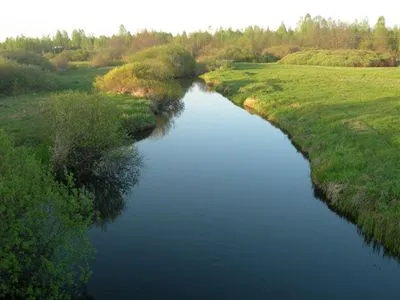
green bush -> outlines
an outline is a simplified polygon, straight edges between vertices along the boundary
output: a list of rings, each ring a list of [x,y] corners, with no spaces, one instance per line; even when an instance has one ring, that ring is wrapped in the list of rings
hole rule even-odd
[[[58,85],[56,77],[52,74],[50,72],[44,71],[38,66],[21,64],[17,63],[17,62],[0,57],[0,94],[10,94],[31,91],[40,91],[44,90],[47,91],[56,89]]]
[[[52,146],[52,163],[57,175],[61,177],[66,169],[74,175],[76,179],[80,182],[93,171],[96,163],[109,151],[123,144],[126,140],[126,134],[121,124],[121,113],[117,106],[113,103],[107,97],[100,95],[75,92],[65,92],[65,93],[54,95],[52,101],[53,103],[48,112],[51,132]]]
[[[92,219],[91,213],[93,205],[92,197],[83,190],[76,190],[70,177],[65,185],[56,182],[49,171],[44,168],[34,155],[21,148],[15,148],[12,142],[4,133],[0,131],[0,252],[0,299],[67,299],[72,298],[72,294],[77,287],[88,281],[90,274],[88,266],[88,259],[92,257],[93,250],[85,236]]]
[[[182,89],[177,82],[173,81],[173,74],[169,68],[164,64],[154,60],[147,60],[144,62],[138,62],[129,64],[113,69],[104,76],[96,78],[95,86],[97,90],[108,93],[121,94],[129,94],[138,97],[153,99],[157,100],[181,98]]]
[[[60,55],[64,56],[68,61],[73,62],[89,61],[93,53],[87,50],[79,49],[77,50],[64,50]]]
[[[50,61],[46,58],[38,54],[31,52],[19,50],[17,51],[10,51],[0,52],[0,57],[2,57],[6,59],[15,61],[18,63],[26,65],[33,65],[38,67],[43,70],[50,71],[54,70],[54,68]]]
[[[170,44],[166,45],[152,47],[136,53],[130,56],[125,57],[125,61],[129,63],[139,62],[154,61],[160,64],[164,64],[172,74],[174,78],[191,77],[196,74],[196,62],[192,55],[188,51],[182,47],[177,45]]]
[[[92,56],[91,61],[90,59],[90,64],[94,67],[98,68],[103,67],[120,65],[121,63],[121,61],[117,59],[115,59],[110,51],[101,51],[103,52],[99,52]]]
[[[51,62],[57,71],[66,71],[68,68],[69,70],[69,60],[62,54],[60,54],[55,57],[51,59]]]
[[[305,51],[302,51],[291,54],[279,61],[284,64],[307,65],[329,66],[346,67],[390,67],[395,65],[392,59],[387,55],[378,54],[372,51],[362,50],[309,50]]]
[[[227,70],[231,68],[232,68],[233,61],[231,60],[216,59],[211,57],[200,57],[198,63],[198,65],[202,66],[202,70],[198,73],[201,74],[207,72],[218,70]]]

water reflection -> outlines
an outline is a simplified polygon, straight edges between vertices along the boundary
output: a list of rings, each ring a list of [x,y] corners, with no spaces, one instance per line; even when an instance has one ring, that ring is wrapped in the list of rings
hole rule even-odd
[[[193,85],[193,80],[180,80],[179,83],[180,92],[179,95],[181,96],[173,99],[163,100],[152,100],[152,104],[151,108],[153,112],[156,116],[156,128],[152,132],[150,136],[151,139],[157,139],[161,138],[167,134],[174,126],[175,119],[179,117],[182,113],[184,111],[185,105],[182,99],[184,96]]]
[[[139,180],[142,163],[142,158],[139,154],[135,146],[129,146],[112,151],[102,158],[96,165],[91,175],[91,177],[86,184],[87,188],[95,194],[95,202],[94,206],[96,213],[95,224],[104,227],[108,223],[112,222],[122,213],[126,206],[124,198],[125,193],[132,189]]]

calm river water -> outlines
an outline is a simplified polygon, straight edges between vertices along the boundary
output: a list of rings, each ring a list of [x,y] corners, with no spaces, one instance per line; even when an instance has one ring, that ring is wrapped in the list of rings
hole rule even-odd
[[[126,207],[119,217],[100,228],[94,228],[88,233],[98,252],[92,266],[93,276],[87,292],[96,299],[333,299],[400,299],[400,266],[394,259],[383,256],[382,252],[366,244],[354,225],[334,213],[314,195],[308,162],[295,148],[284,134],[264,120],[236,106],[219,94],[206,92],[200,83],[195,83],[183,98],[184,110],[170,122],[160,122],[160,127],[149,137],[136,144],[143,161],[139,181],[124,198]]]

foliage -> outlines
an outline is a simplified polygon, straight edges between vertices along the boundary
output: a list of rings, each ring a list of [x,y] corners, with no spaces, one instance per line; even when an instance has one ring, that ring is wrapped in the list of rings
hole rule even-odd
[[[306,51],[302,51],[291,54],[283,58],[280,63],[286,64],[309,65],[329,66],[350,67],[387,67],[396,65],[394,61],[388,56],[381,55],[371,51],[363,50],[337,50],[333,51],[329,50],[308,50]]]
[[[198,71],[198,74],[203,74],[203,73],[217,70],[222,69],[230,69],[232,66],[232,61],[230,60],[221,60],[208,57],[201,57],[198,62],[198,65],[202,67],[201,71]]]
[[[67,59],[69,61],[74,62],[89,61],[92,55],[92,52],[87,50],[79,49],[77,50],[65,50],[61,53],[59,54],[61,55]]]
[[[190,77],[195,75],[196,69],[196,63],[194,59],[190,53],[181,46],[173,45],[164,45],[160,46],[152,47],[134,54],[125,58],[126,61],[132,63],[132,62],[155,61],[159,64],[164,64],[171,73],[174,78]]]
[[[64,55],[60,54],[51,59],[51,61],[57,71],[66,71],[69,67],[69,61]]]
[[[0,52],[0,57],[2,57],[6,59],[15,61],[18,63],[26,65],[32,65],[37,66],[43,70],[50,71],[51,71],[55,68],[53,66],[47,58],[41,56],[41,55],[31,52],[19,50],[17,51],[6,51]]]
[[[25,149],[15,148],[10,140],[0,131],[0,198],[0,248],[0,298],[9,299],[69,299],[76,288],[89,280],[88,260],[92,251],[86,236],[86,231],[91,221],[92,199],[84,190],[78,190],[73,187],[73,182],[69,179],[66,186],[55,182],[50,172],[42,167],[41,163]]]
[[[161,99],[176,99],[182,97],[182,89],[177,82],[173,81],[173,74],[167,66],[154,60],[146,60],[148,61],[128,64],[114,69],[102,77],[97,77],[95,84],[97,90],[108,93],[121,94],[129,94],[134,96],[160,100]]]
[[[120,61],[118,59],[114,58],[111,52],[106,50],[97,53],[91,58],[90,62],[93,67],[98,67],[96,68],[111,66],[119,65],[120,63]]]
[[[123,144],[125,140],[126,134],[123,129],[120,120],[120,110],[106,97],[99,95],[95,95],[76,92],[67,92],[52,96],[52,105],[48,113],[52,140],[52,161],[53,167],[58,176],[62,176],[65,170],[74,174],[79,182],[92,171],[94,166],[108,151],[117,147]]]
[[[272,57],[274,61],[276,61],[290,54],[300,51],[300,47],[299,46],[287,45],[282,45],[280,46],[275,46],[267,48],[263,50],[262,55],[268,56],[268,55]]]
[[[168,44],[178,44],[185,48],[196,58],[200,56],[208,55],[210,50],[229,48],[245,49],[251,53],[251,61],[268,62],[271,57],[283,58],[283,51],[273,48],[278,47],[286,48],[297,47],[304,49],[351,49],[372,50],[381,53],[398,53],[400,49],[400,26],[388,27],[384,17],[380,16],[372,27],[366,19],[349,23],[307,14],[301,17],[296,28],[287,27],[283,22],[276,30],[254,26],[250,26],[242,30],[220,29],[213,32],[201,31],[189,33],[184,32],[175,36],[169,33],[145,30],[132,34],[123,25],[118,28],[118,33],[112,36],[94,36],[87,34],[81,29],[74,29],[70,37],[65,30],[58,30],[53,37],[32,38],[21,36],[6,39],[0,46],[3,50],[23,50],[37,53],[58,52],[64,50],[83,50],[101,52],[111,52],[112,61],[119,61],[124,56],[128,56],[139,51],[156,46]],[[272,56],[265,57],[265,49],[274,50],[275,54],[268,51]],[[264,58],[268,60],[259,60]]]
[[[206,81],[214,85],[217,90],[230,97],[235,103],[247,105],[282,128],[310,159],[313,180],[325,193],[332,208],[347,216],[359,226],[365,234],[384,244],[388,250],[400,255],[400,182],[396,179],[400,177],[400,141],[398,132],[400,127],[399,110],[399,85],[400,75],[397,69],[367,68],[340,68],[270,64],[236,64],[233,69],[205,74]]]
[[[52,74],[42,70],[39,66],[20,64],[11,60],[5,59],[0,57],[0,94],[12,94],[30,91],[48,91],[56,89],[58,84],[56,77]]]

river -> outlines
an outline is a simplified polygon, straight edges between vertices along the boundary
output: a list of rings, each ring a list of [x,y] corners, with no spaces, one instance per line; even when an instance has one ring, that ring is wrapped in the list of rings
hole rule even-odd
[[[333,212],[316,196],[310,177],[310,164],[295,148],[286,135],[263,119],[236,106],[219,94],[205,91],[201,83],[195,83],[188,91],[183,99],[184,109],[167,124],[163,121],[153,135],[137,143],[137,148],[143,159],[139,182],[124,196],[125,208],[118,217],[103,226],[94,228],[88,233],[98,253],[92,267],[93,275],[88,287],[88,293],[95,299],[333,299],[398,299],[400,292],[400,268],[397,260],[384,255],[382,250],[367,244],[354,225]]]

